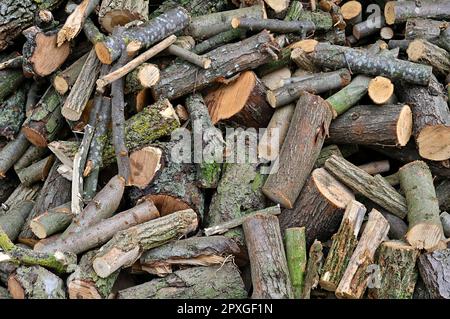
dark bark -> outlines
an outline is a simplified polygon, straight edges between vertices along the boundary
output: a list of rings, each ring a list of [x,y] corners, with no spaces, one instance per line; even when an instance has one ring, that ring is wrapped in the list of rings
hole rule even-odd
[[[448,279],[450,268],[450,249],[444,249],[436,252],[420,255],[418,263],[419,271],[427,289],[431,296],[431,298],[444,299],[450,299],[450,283]]]

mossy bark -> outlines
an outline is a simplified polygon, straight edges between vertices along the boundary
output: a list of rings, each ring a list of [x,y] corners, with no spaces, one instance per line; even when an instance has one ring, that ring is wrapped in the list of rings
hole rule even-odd
[[[19,132],[25,117],[26,87],[24,86],[18,90],[5,101],[0,107],[0,136],[3,136],[9,139],[13,139]]]
[[[300,299],[303,291],[304,277],[306,269],[307,255],[306,251],[306,247],[305,228],[304,227],[300,228],[289,228],[285,230],[284,237],[284,242],[286,253],[287,262],[293,289],[293,294],[295,299]]]
[[[440,299],[450,299],[450,285],[448,279],[447,279],[450,274],[450,249],[443,249],[432,253],[422,254],[419,258],[418,265],[421,277],[423,280],[427,289],[430,294],[431,298]]]

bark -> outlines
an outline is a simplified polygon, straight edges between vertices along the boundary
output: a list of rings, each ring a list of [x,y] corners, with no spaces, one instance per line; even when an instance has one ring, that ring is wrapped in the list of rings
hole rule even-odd
[[[358,40],[365,38],[376,33],[385,26],[385,18],[382,16],[378,16],[376,17],[367,19],[367,20],[359,23],[353,26],[352,31],[353,36]]]
[[[345,30],[346,26],[346,22],[345,22],[343,17],[339,6],[332,1],[328,0],[320,0],[319,5],[321,9],[325,11],[330,13],[333,22],[333,26],[335,26],[340,30]]]
[[[25,118],[25,113],[26,91],[27,87],[23,85],[23,87],[19,89],[0,105],[0,135],[10,140],[14,138],[19,132],[22,124]]]
[[[342,278],[358,242],[357,238],[363,222],[366,211],[366,207],[362,204],[354,200],[347,205],[347,206],[338,231],[332,238],[332,244],[322,269],[320,284],[321,288],[330,291],[336,291],[337,288]]]
[[[72,222],[73,216],[71,209],[71,204],[72,203],[68,202],[53,208],[48,209],[47,211],[31,220],[30,227],[33,233],[40,239],[46,238],[54,234],[65,230],[70,224]]]
[[[446,76],[450,71],[450,53],[436,45],[433,44],[424,39],[416,39],[410,43],[406,52],[410,61],[431,65],[435,74],[437,75]]]
[[[8,278],[8,289],[13,299],[65,299],[66,297],[63,280],[54,274],[44,268],[38,266],[26,267],[21,266]]]
[[[257,128],[266,127],[274,110],[267,103],[265,98],[266,90],[263,84],[253,71],[245,71],[235,80],[230,83],[225,84],[208,93],[205,98],[205,102],[211,115],[212,125],[220,121],[225,121],[245,127],[252,127]]]
[[[328,104],[318,96],[313,95],[305,92],[301,94],[300,98],[295,109],[287,135],[280,152],[278,167],[275,167],[276,171],[269,175],[262,189],[265,195],[273,201],[278,203],[284,207],[291,209],[310,173],[322,147],[324,139],[328,134],[328,130],[332,117],[332,113]]]
[[[219,129],[215,128],[202,95],[198,94],[192,94],[186,100],[186,107],[192,122],[192,130],[195,137],[201,138],[201,146],[194,143],[194,147],[201,147],[202,150],[209,150],[206,159],[203,153],[200,161],[196,161],[196,177],[199,187],[204,188],[217,188],[221,173],[221,161],[224,147],[222,133]]]
[[[270,90],[274,90],[279,88],[283,86],[286,82],[290,80],[291,76],[291,72],[289,68],[285,67],[278,70],[272,72],[260,78],[266,88]]]
[[[213,236],[211,237],[192,237],[187,239],[175,241],[148,251],[143,254],[140,259],[140,265],[144,271],[163,277],[173,272],[173,267],[194,266],[210,266],[223,264],[229,257],[240,254],[240,249],[233,240],[224,236]]]
[[[220,12],[228,8],[229,4],[227,0],[219,0],[212,2],[208,0],[191,0],[187,1],[181,0],[164,0],[150,15],[150,17],[155,17],[169,10],[178,7],[176,6],[182,5],[190,14],[193,17],[199,16],[216,12]]]
[[[348,70],[344,69],[332,72],[319,73],[310,79],[286,85],[274,91],[267,91],[267,100],[272,107],[276,108],[290,103],[295,101],[301,97],[302,92],[306,91],[315,94],[320,94],[331,90],[340,88],[350,83],[351,77]]]
[[[416,282],[418,277],[418,273],[416,265],[416,261],[420,252],[407,244],[400,241],[386,241],[380,245],[377,254],[376,262],[379,267],[379,286],[369,290],[369,297],[377,299],[410,299],[412,298]]]
[[[1,180],[0,187],[0,200],[1,206],[3,206],[7,209],[9,208],[7,204],[5,204],[5,202],[15,190],[18,185],[19,185],[19,181],[15,178],[14,178],[10,175],[7,176]],[[0,217],[2,214],[2,209],[0,206]]]
[[[36,146],[41,147],[45,147],[54,140],[62,127],[64,123],[63,117],[61,113],[61,108],[63,99],[55,89],[51,86],[42,97],[32,112],[32,113],[25,121],[22,126],[22,131],[30,142]]]
[[[292,52],[290,57],[292,61],[294,61],[297,66],[301,69],[308,72],[314,73],[318,73],[320,71],[319,70],[314,64],[311,60],[309,56],[309,53],[302,48],[300,47],[298,48],[293,48]],[[290,80],[294,81],[295,77]],[[286,85],[287,83],[283,84]]]
[[[371,175],[374,175],[389,172],[390,170],[390,164],[388,160],[383,160],[379,161],[375,161],[360,165],[358,167]]]
[[[379,205],[388,211],[401,218],[405,217],[407,213],[406,199],[401,195],[379,175],[373,176],[370,175],[343,158],[333,155],[325,162],[325,168],[339,180],[355,191],[361,194]]]
[[[36,247],[35,250],[45,252],[69,251],[75,254],[79,254],[103,244],[112,238],[117,232],[125,230],[131,227],[159,217],[159,213],[151,201],[143,201],[143,202],[130,209],[117,214],[109,218],[101,220],[97,223],[82,229],[79,232],[71,234],[65,238],[61,237],[51,242],[45,243]]]
[[[329,30],[333,28],[333,22],[330,14],[326,12],[320,11],[311,11],[302,9],[302,4],[298,1],[291,1],[290,7],[284,19],[284,20],[289,21],[311,21],[315,26],[316,31],[325,31]]]
[[[362,6],[360,2],[358,1],[348,1],[343,5],[341,6],[341,10],[342,16],[347,25],[353,25],[358,23],[361,22],[362,18]]]
[[[314,169],[316,168],[323,167],[323,164],[324,166],[326,160],[332,155],[340,156],[344,156],[343,155],[340,149],[337,145],[332,144],[330,145],[324,146],[321,150],[317,159],[314,165]]]
[[[118,270],[106,278],[98,277],[92,266],[93,260],[97,252],[96,250],[92,250],[83,255],[74,272],[67,278],[67,287],[69,299],[105,299],[109,297],[119,274]]]
[[[128,74],[127,73],[125,84],[125,92],[126,94],[139,92],[144,89],[149,88],[155,85],[159,81],[160,75],[160,70],[156,65],[148,63],[143,63],[134,70]]]
[[[420,273],[425,285],[431,296],[431,298],[440,299],[450,299],[450,287],[448,277],[450,270],[450,249],[445,249],[431,253],[423,254],[419,257],[418,265]]]
[[[25,186],[21,184],[14,189],[13,189],[9,196],[2,199],[2,204],[0,208],[0,216],[7,214],[10,208],[20,204],[25,201],[34,201],[38,195],[42,185],[36,184],[30,187]]]
[[[12,262],[5,261],[7,262],[1,262],[0,265],[0,280],[6,287],[7,285],[9,276],[20,266],[16,263]]]
[[[178,57],[185,61],[200,67],[204,69],[209,69],[211,65],[211,59],[200,56],[195,53],[194,53],[189,50],[177,45],[173,44],[166,49],[166,52],[170,54]]]
[[[230,77],[244,70],[254,68],[271,60],[272,56],[268,51],[268,46],[273,46],[276,50],[278,47],[273,37],[266,31],[262,31],[261,33],[239,42],[222,46],[205,54],[204,57],[209,58],[213,61],[210,69],[206,70],[201,70],[196,66],[185,62],[175,63],[166,68],[161,72],[160,81],[157,85],[152,88],[152,93],[156,100],[162,98],[175,99],[195,90],[200,90],[216,81],[226,77]]]
[[[233,28],[238,28],[247,29],[251,31],[258,31],[267,30],[273,32],[282,33],[297,32],[301,34],[305,34],[315,31],[315,26],[313,22],[309,21],[285,21],[276,19],[242,18],[234,18],[230,21]]]
[[[121,29],[117,32],[96,43],[95,48],[98,57],[101,62],[105,64],[110,64],[119,58],[122,52],[130,42],[137,42],[141,48],[146,48],[181,30],[185,28],[189,22],[189,15],[187,11],[181,7],[177,7],[177,8],[170,10],[155,18],[138,26],[133,27],[126,29]]]
[[[193,48],[192,52],[198,54],[202,54],[209,51],[226,44],[242,38],[245,36],[246,31],[239,29],[234,29],[225,31],[215,35],[199,43]]]
[[[104,40],[106,36],[102,33],[100,31],[90,18],[87,18],[83,26],[83,30],[86,37],[91,43],[95,46],[97,42],[100,42]]]
[[[119,299],[192,299],[239,299],[246,298],[247,294],[244,288],[244,284],[237,268],[232,263],[228,262],[221,266],[197,267],[189,268],[177,271],[164,278],[154,279],[146,283],[133,287],[119,291],[117,297]]]
[[[410,1],[394,2],[386,3],[384,10],[386,21],[389,25],[401,23],[406,21],[410,18],[429,18],[447,20],[450,18],[450,6],[448,2],[444,0],[434,0],[436,1],[424,2],[418,3],[414,1]]]
[[[37,162],[32,164],[29,166],[18,171],[17,174],[22,184],[26,186],[30,186],[35,183],[41,181],[45,181],[51,168],[53,164],[55,159],[53,155],[50,155],[45,158]]]
[[[450,180],[446,179],[448,180],[444,180],[436,186],[436,193],[438,200],[439,206],[442,212],[443,211],[450,211]]]
[[[408,208],[408,218],[409,226],[406,238],[410,245],[418,249],[423,249],[430,251],[444,247],[442,240],[444,235],[439,215],[439,207],[431,173],[427,165],[422,161],[415,161],[401,167],[399,171],[400,185],[405,195]]]
[[[32,244],[36,238],[33,234],[30,228],[30,223],[32,219],[44,213],[50,208],[56,207],[69,201],[70,199],[70,189],[71,183],[63,177],[57,172],[57,168],[60,162],[56,161],[53,165],[41,190],[38,197],[36,198],[36,202],[19,236],[19,242],[27,244]]]
[[[101,64],[96,55],[94,50],[91,50],[86,59],[81,70],[62,107],[61,112],[65,118],[71,121],[78,121],[93,91],[98,76],[100,71]]]
[[[21,230],[27,218],[33,207],[34,203],[33,201],[24,201],[12,207],[8,210],[7,214],[0,216],[0,226],[9,238],[11,241],[15,241]]]
[[[319,240],[314,240],[314,242],[311,246],[309,252],[305,278],[304,283],[304,287],[302,295],[302,299],[310,299],[310,295],[312,290],[313,290],[318,286],[319,282],[320,275],[323,263],[323,254],[322,250],[323,250],[322,244]]]
[[[435,161],[450,159],[450,112],[447,105],[446,98],[443,87],[433,75],[429,86],[418,86],[401,83],[398,84],[397,95],[402,102],[407,104],[412,108],[414,128],[413,134],[421,157]]]
[[[25,79],[22,70],[10,69],[0,70],[0,102],[2,102],[12,93],[19,88]]]
[[[49,149],[41,147],[37,147],[33,145],[32,145],[28,147],[28,148],[20,158],[14,165],[14,169],[17,173],[21,170],[31,165],[40,160],[43,156],[47,155]]]
[[[395,49],[397,48],[401,50],[402,51],[406,51],[409,45],[412,41],[413,40],[408,40],[405,39],[401,40],[390,40],[388,43],[389,50],[390,49]]]
[[[270,61],[260,66],[256,69],[256,74],[257,72],[258,76],[263,76],[273,72],[282,68],[291,66],[292,63],[291,58],[292,49],[288,47],[286,47],[281,49],[281,50],[277,55],[278,59],[273,59]]]
[[[265,214],[259,214],[245,220],[243,224],[243,228],[250,261],[252,278],[253,290],[252,299],[292,299],[294,296],[281,234],[277,217]]]
[[[46,32],[35,26],[25,29],[23,33],[26,39],[22,53],[23,53],[24,61],[23,68],[25,72],[40,77],[44,77],[56,71],[64,62],[70,54],[70,47],[69,43],[65,43],[58,47],[57,44],[57,34],[56,30],[46,31]]]
[[[413,121],[413,116],[409,105],[385,105],[381,107],[370,105],[358,105],[343,114],[331,123],[329,130],[329,137],[326,141],[330,143],[347,144],[398,146],[405,146],[409,140],[412,133]]]
[[[389,229],[389,225],[386,219],[376,210],[374,209],[370,212],[367,224],[355,249],[339,284],[336,290],[336,295],[338,298],[355,299],[361,299],[369,283],[370,277],[370,266],[374,261],[374,256],[378,247],[387,235]]]
[[[198,225],[197,214],[191,209],[179,211],[169,215],[126,229],[115,234],[113,238],[100,249],[93,262],[93,266],[95,271],[100,277],[105,278],[118,269],[131,266],[140,257],[144,251],[160,246],[168,242],[195,231]]]
[[[7,289],[0,286],[0,299],[10,299],[12,298]]]
[[[292,283],[293,293],[295,299],[300,299],[302,295],[303,291],[303,286],[304,278],[306,267],[306,251],[305,228],[301,227],[302,228],[290,228],[285,230],[284,241],[285,248],[286,252],[286,256],[290,277]]]
[[[360,73],[377,76],[379,75],[387,77],[393,80],[402,80],[414,84],[423,85],[427,85],[430,81],[432,74],[432,67],[406,61],[400,60],[381,55],[374,55],[367,52],[356,49],[332,45],[324,43],[319,43],[312,54],[312,58],[315,63],[323,67],[328,67],[333,69],[350,68],[355,73]]]
[[[115,26],[122,26],[134,20],[147,21],[149,16],[149,0],[107,0],[102,2],[98,13],[99,21],[101,25],[108,33],[112,32]]]
[[[6,176],[6,172],[18,161],[28,148],[30,144],[26,137],[23,133],[19,133],[19,134],[15,140],[11,141],[4,147],[0,151],[0,179],[2,179]]]

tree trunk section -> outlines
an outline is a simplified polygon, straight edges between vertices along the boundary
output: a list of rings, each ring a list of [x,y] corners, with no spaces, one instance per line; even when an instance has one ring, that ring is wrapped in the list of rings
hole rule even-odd
[[[149,16],[149,0],[107,0],[102,2],[98,13],[99,21],[101,25],[108,33],[112,33],[115,26],[122,26],[134,20],[147,21]]]

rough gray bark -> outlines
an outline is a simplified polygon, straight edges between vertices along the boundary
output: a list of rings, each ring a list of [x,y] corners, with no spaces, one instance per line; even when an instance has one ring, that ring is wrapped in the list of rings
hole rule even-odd
[[[450,282],[448,278],[450,271],[450,249],[443,249],[445,250],[436,251],[432,253],[422,254],[419,258],[418,265],[421,276],[432,298],[445,299],[450,299]]]
[[[7,214],[0,216],[0,226],[8,236],[11,241],[15,241],[21,230],[27,218],[33,207],[34,202],[29,200],[28,201],[24,201],[12,207],[8,210]]]

